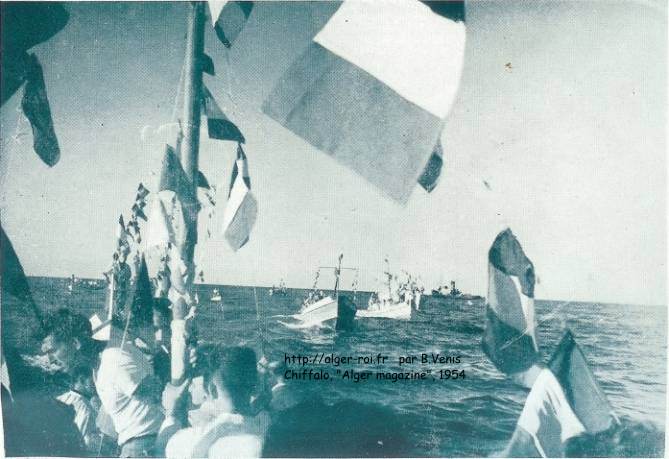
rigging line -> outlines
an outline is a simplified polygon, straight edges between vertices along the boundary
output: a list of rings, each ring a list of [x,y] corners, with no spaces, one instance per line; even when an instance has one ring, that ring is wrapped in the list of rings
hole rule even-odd
[[[533,327],[535,331],[539,325],[553,319],[557,314],[563,306],[572,303],[570,302],[563,302],[556,307],[553,311],[541,320],[536,322],[535,326]],[[531,331],[531,327],[528,327],[517,337],[507,342],[499,348],[502,350],[508,347],[520,339]]]

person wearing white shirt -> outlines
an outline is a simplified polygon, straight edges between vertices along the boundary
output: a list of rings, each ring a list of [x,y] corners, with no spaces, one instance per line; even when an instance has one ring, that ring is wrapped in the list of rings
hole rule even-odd
[[[95,383],[98,395],[106,411],[110,416],[118,436],[118,443],[121,449],[121,457],[151,457],[159,430],[164,418],[160,400],[163,385],[153,372],[153,366],[149,358],[135,343],[143,343],[141,348],[146,348],[151,341],[154,331],[151,322],[143,322],[138,318],[131,320],[125,334],[121,328],[112,327],[112,338],[108,347],[100,356],[100,364],[96,374]]]
[[[157,453],[163,452],[167,458],[202,457],[261,457],[265,434],[269,425],[269,416],[266,412],[257,410],[251,402],[252,397],[258,386],[257,360],[255,352],[249,348],[212,346],[202,365],[204,388],[207,398],[197,410],[186,413],[189,381],[178,387],[168,384],[163,395],[163,402],[167,416],[160,433],[157,445]]]

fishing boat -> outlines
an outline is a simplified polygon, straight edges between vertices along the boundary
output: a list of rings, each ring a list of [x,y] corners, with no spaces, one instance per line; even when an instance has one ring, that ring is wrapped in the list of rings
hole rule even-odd
[[[386,284],[386,289],[377,293],[372,295],[369,300],[367,309],[357,311],[357,316],[363,318],[382,318],[404,320],[410,320],[413,309],[418,310],[420,305],[421,292],[411,277],[407,273],[407,280],[399,284],[397,276],[390,272],[388,260],[386,258],[387,269],[384,273],[387,279]]]
[[[304,302],[301,311],[291,317],[299,321],[301,327],[308,327],[317,326],[332,320],[337,320],[336,329],[342,329],[348,328],[351,326],[356,314],[356,306],[351,300],[344,296],[339,296],[339,286],[340,276],[342,269],[348,269],[355,270],[352,268],[342,268],[341,265],[343,254],[340,254],[337,267],[320,267],[316,277],[313,290]],[[321,269],[334,269],[335,275],[335,283],[334,290],[332,295],[325,295],[320,291],[316,292],[316,287],[319,275]]]
[[[219,289],[215,288],[213,291],[211,298],[210,296],[210,301],[213,302],[220,302],[222,301],[222,297],[220,293]]]

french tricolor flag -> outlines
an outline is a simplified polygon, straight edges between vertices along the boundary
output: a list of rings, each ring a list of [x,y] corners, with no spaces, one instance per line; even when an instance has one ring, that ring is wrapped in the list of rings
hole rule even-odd
[[[593,440],[593,435],[606,431],[617,423],[618,419],[588,364],[582,351],[576,342],[571,331],[567,330],[549,362],[548,367],[541,370],[533,384],[517,423],[514,433],[502,455],[504,457],[562,457],[575,455],[579,457],[600,456],[601,452],[590,451],[587,445],[596,446],[597,442]]]
[[[405,204],[418,181],[427,190],[433,189],[441,167],[441,157],[435,150],[457,92],[463,67],[465,43],[464,6],[462,2],[422,2],[411,0],[356,0],[344,2],[305,50],[276,84],[263,106],[263,112],[300,137],[359,174],[397,202]]]
[[[257,202],[251,191],[250,177],[248,171],[248,165],[246,156],[240,144],[238,150],[237,158],[233,168],[228,198],[223,218],[223,230],[225,238],[233,250],[238,251],[248,240],[257,216]]]
[[[534,296],[535,276],[533,264],[525,254],[520,244],[509,228],[498,234],[489,251],[489,280],[485,330],[483,336],[482,346],[485,353],[499,370],[507,374],[518,374],[526,371],[539,361],[534,312]]]

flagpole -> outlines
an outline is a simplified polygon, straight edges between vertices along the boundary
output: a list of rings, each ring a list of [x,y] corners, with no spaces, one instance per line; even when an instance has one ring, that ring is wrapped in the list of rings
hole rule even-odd
[[[200,113],[202,86],[202,68],[200,64],[204,51],[204,1],[189,2],[188,30],[185,63],[184,98],[184,110],[183,114],[184,130],[184,135],[181,146],[180,161],[192,188],[193,196],[197,196],[197,182],[199,147]],[[197,241],[197,209],[190,209],[187,222],[188,228],[186,241],[183,248],[184,261],[193,262],[194,249]],[[196,198],[193,205],[197,205]]]
[[[204,1],[189,2],[188,25],[184,68],[185,72],[184,87],[183,135],[179,160],[189,182],[191,199],[183,203],[186,207],[184,217],[186,225],[186,239],[180,249],[181,257],[187,268],[185,287],[190,294],[194,279],[194,253],[197,240],[197,216],[198,212],[197,189],[201,95],[202,91],[202,58],[204,51]],[[172,305],[171,376],[172,384],[180,384],[185,378],[188,359],[186,341],[186,317],[188,305],[181,300]]]

